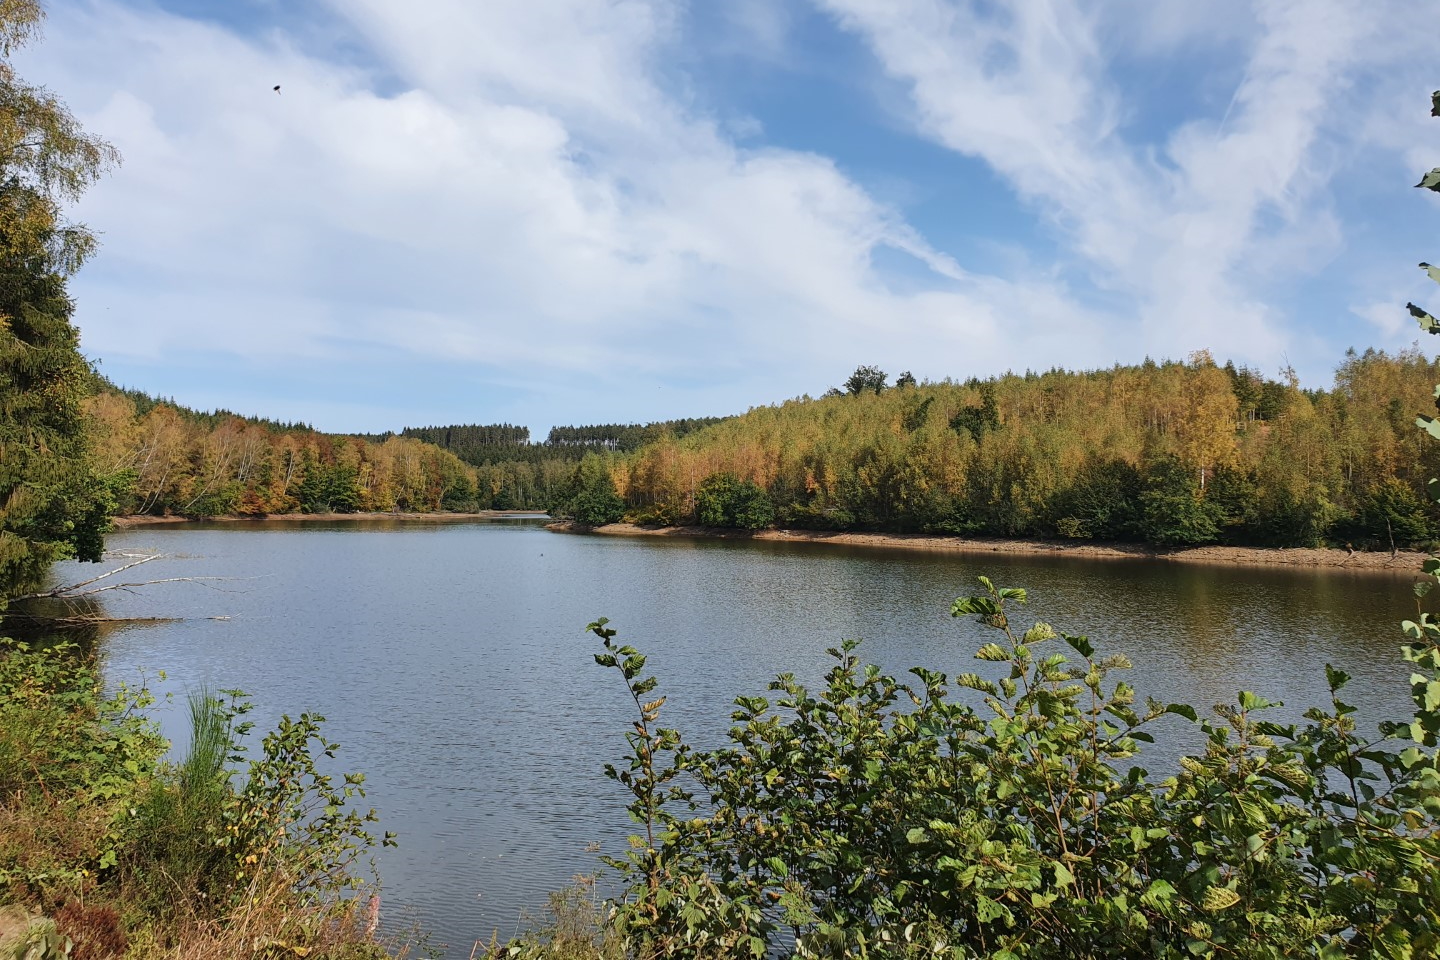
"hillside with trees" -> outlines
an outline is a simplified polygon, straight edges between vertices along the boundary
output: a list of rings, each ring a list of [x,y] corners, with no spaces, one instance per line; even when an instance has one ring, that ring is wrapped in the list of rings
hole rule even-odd
[[[84,401],[97,469],[110,479],[120,513],[201,517],[234,514],[260,516],[272,513],[386,511],[418,512],[475,510],[480,507],[474,469],[446,451],[413,438],[393,436],[382,442],[318,432],[307,426],[244,417],[225,411],[205,413],[106,385]]]
[[[588,456],[633,452],[667,437],[681,437],[723,421],[723,417],[677,419],[643,424],[608,424],[552,427],[543,443],[531,443],[529,428],[508,424],[405,428],[399,435],[433,444],[455,454],[460,459],[475,467],[481,505],[493,509],[546,509],[573,496],[579,462]]]
[[[93,465],[119,514],[198,517],[338,512],[463,512],[487,509],[545,509],[572,488],[580,460],[597,453],[632,452],[662,437],[677,437],[723,421],[719,417],[649,423],[554,427],[544,443],[530,443],[528,427],[506,424],[406,428],[398,433],[326,434],[306,424],[239,415],[228,410],[201,411],[106,382],[81,365],[75,405],[83,413]]]
[[[1053,371],[919,384],[907,373],[891,387],[882,371],[862,366],[841,390],[764,407],[684,436],[666,435],[631,454],[600,457],[577,477],[558,511],[592,524],[625,517],[639,523],[882,531],[1134,541],[1170,546],[1224,543],[1274,546],[1334,544],[1385,549],[1434,539],[1440,517],[1425,495],[1425,479],[1440,470],[1439,455],[1414,428],[1414,411],[1428,406],[1440,365],[1415,349],[1392,354],[1371,350],[1346,354],[1329,389],[1303,389],[1291,373],[1274,380],[1199,353],[1182,362],[1168,361],[1084,372]],[[575,497],[601,503],[608,486],[623,507],[598,512],[576,509]]]

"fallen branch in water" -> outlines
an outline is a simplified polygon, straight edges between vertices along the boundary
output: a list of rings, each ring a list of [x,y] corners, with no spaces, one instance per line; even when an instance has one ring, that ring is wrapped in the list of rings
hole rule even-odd
[[[214,584],[219,581],[257,578],[241,578],[218,576],[185,576],[112,582],[112,578],[157,559],[177,559],[173,554],[113,554],[112,559],[128,561],[110,570],[80,582],[65,584],[13,598],[9,609],[0,615],[7,621],[60,628],[102,625],[146,625],[179,622],[190,620],[230,620],[229,616],[219,615],[200,617],[105,616],[101,611],[96,596],[111,591],[130,592],[138,588],[159,584],[180,583],[200,583],[213,589],[223,589]],[[61,603],[62,608],[53,614],[34,609],[16,610],[16,603]]]
[[[11,602],[20,601],[53,598],[65,598],[71,596],[82,596],[86,594],[76,594],[72,592],[125,571],[160,558],[163,554],[150,554],[90,579],[74,584],[69,584],[43,591],[23,595],[13,598]]]
[[[89,589],[84,589],[123,572],[155,560],[165,558],[165,554],[151,554],[79,583],[69,584],[12,598],[11,602],[51,599],[64,600],[76,600],[112,590],[125,590],[157,584],[186,582],[191,583],[211,581],[230,581],[240,579],[256,579],[210,576],[157,578],[150,580],[107,584]]]

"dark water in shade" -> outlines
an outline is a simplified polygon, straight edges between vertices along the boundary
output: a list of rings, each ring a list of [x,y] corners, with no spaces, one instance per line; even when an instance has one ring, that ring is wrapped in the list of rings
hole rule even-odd
[[[825,649],[845,637],[864,638],[863,655],[894,672],[918,663],[950,673],[984,669],[970,657],[982,640],[982,628],[947,616],[953,598],[973,591],[977,574],[1031,590],[1030,617],[1091,637],[1102,652],[1126,652],[1138,667],[1127,678],[1141,694],[1204,705],[1231,700],[1240,687],[1286,702],[1290,717],[1323,700],[1325,661],[1354,675],[1349,697],[1369,718],[1404,716],[1409,694],[1396,623],[1414,612],[1409,580],[1399,576],[1195,566],[1149,561],[1099,561],[856,550],[828,545],[559,535],[522,521],[411,524],[364,521],[138,528],[111,536],[111,549],[172,554],[141,569],[147,578],[221,576],[225,582],[173,584],[105,595],[110,615],[196,618],[114,632],[101,646],[111,681],[167,671],[158,688],[178,695],[159,715],[173,739],[184,739],[184,690],[239,687],[253,695],[257,728],[268,728],[281,713],[324,713],[328,737],[342,744],[335,770],[363,770],[372,801],[402,844],[380,857],[387,925],[418,920],[457,957],[468,957],[473,939],[517,932],[522,911],[539,909],[547,893],[597,865],[590,843],[618,851],[628,830],[620,789],[601,776],[600,765],[621,755],[629,700],[617,676],[592,665],[598,643],[583,627],[602,615],[645,652],[669,699],[667,722],[701,745],[714,745],[726,728],[734,695],[761,692],[776,672],[816,681],[828,666]],[[85,565],[59,572],[73,580],[96,569]]]

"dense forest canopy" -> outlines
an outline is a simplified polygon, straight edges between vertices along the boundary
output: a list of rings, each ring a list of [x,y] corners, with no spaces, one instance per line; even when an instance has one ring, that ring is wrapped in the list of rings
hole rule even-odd
[[[684,434],[722,420],[714,418],[653,423],[555,427],[545,443],[530,443],[528,427],[509,424],[432,426],[370,435],[333,435],[316,431],[310,425],[243,416],[223,410],[203,412],[95,378],[93,393],[84,403],[97,466],[115,488],[121,513],[201,517],[231,514],[258,516],[295,512],[461,512],[482,509],[544,509],[568,495],[580,460],[591,454],[636,450],[654,437]]]
[[[696,523],[713,526],[849,529],[1142,541],[1168,546],[1222,542],[1270,545],[1333,544],[1385,549],[1440,537],[1440,518],[1425,495],[1424,479],[1440,471],[1440,457],[1413,428],[1414,414],[1428,405],[1440,364],[1415,349],[1392,354],[1373,350],[1346,354],[1329,389],[1303,389],[1290,372],[1273,379],[1200,353],[1187,359],[1080,372],[1054,370],[928,384],[903,375],[890,387],[879,369],[865,368],[862,388],[756,408],[739,417],[555,427],[541,444],[529,442],[529,428],[511,424],[430,426],[371,436],[331,436],[302,425],[194,411],[138,393],[105,387],[86,402],[100,472],[115,478],[124,511],[198,516],[232,513],[545,509],[588,522]]]
[[[664,436],[630,455],[607,458],[609,479],[629,518],[650,523],[710,523],[717,517],[746,517],[726,525],[906,531],[999,536],[1131,540],[1170,546],[1223,542],[1270,545],[1348,544],[1384,548],[1433,539],[1440,530],[1423,484],[1438,469],[1437,454],[1413,428],[1414,414],[1428,405],[1440,365],[1415,349],[1393,354],[1372,350],[1345,355],[1330,389],[1302,389],[1292,373],[1274,380],[1199,353],[1188,359],[1081,372],[1057,370],[919,385],[907,376],[888,388],[879,369],[861,367],[854,390],[763,407],[683,436]],[[559,508],[589,523],[617,519],[614,513],[581,515],[571,504]],[[706,498],[721,488],[746,501],[716,505]]]

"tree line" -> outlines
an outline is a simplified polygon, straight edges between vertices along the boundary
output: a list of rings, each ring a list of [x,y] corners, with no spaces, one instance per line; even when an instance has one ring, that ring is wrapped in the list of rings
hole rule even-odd
[[[199,411],[91,376],[88,388],[77,386],[76,407],[83,412],[92,484],[106,492],[108,508],[120,514],[206,516],[339,512],[465,512],[484,509],[544,509],[564,498],[574,485],[578,462],[591,453],[639,449],[647,440],[669,433],[683,434],[720,421],[720,417],[659,423],[555,427],[545,443],[529,443],[529,428],[512,424],[431,426],[377,434],[327,435],[306,424],[243,416],[226,411]]]
[[[555,511],[593,524],[627,518],[640,523],[805,528],[1136,541],[1173,546],[1218,543],[1282,546],[1335,544],[1384,549],[1440,537],[1440,515],[1425,495],[1425,480],[1440,468],[1440,456],[1413,428],[1415,412],[1428,406],[1440,366],[1417,349],[1390,352],[1347,352],[1329,389],[1303,389],[1289,370],[1272,379],[1199,352],[1183,362],[1164,361],[1081,372],[1058,370],[933,383],[904,376],[892,387],[878,368],[862,367],[843,391],[766,406],[682,436],[666,434],[628,455],[595,454],[577,470]]]
[[[302,512],[410,511],[470,511],[481,507],[476,471],[447,451],[413,438],[394,436],[379,442],[229,414],[206,414],[124,390],[102,389],[84,401],[96,470],[107,479],[118,513],[192,516],[243,515]]]

